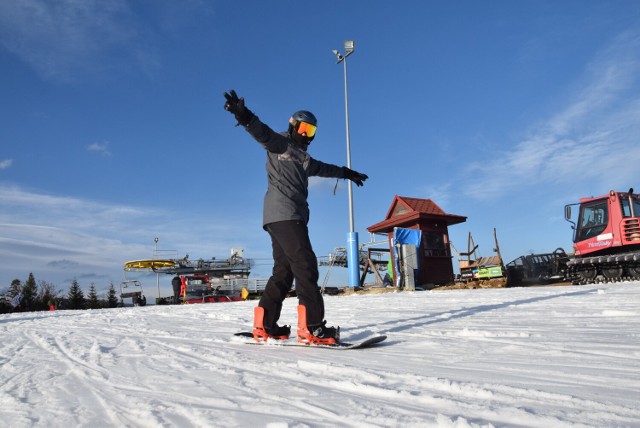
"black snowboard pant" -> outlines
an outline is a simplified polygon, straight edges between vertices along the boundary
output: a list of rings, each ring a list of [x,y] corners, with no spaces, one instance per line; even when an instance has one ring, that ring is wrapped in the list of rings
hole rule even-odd
[[[319,324],[324,320],[324,302],[318,284],[319,273],[317,259],[311,245],[306,224],[300,221],[291,220],[272,223],[265,226],[266,230],[271,235],[274,263],[272,274],[268,281],[264,292],[258,305],[264,308],[264,326],[268,329],[275,326],[281,315],[282,303],[291,289],[295,278],[296,293],[300,303],[306,307],[307,321],[308,326]]]
[[[178,301],[180,297],[181,285],[182,285],[179,277],[175,277],[172,281],[172,285],[174,297],[174,302],[178,302]]]

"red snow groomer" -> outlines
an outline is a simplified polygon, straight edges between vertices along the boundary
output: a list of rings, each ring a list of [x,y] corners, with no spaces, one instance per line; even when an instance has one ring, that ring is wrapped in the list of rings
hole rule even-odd
[[[580,199],[578,204],[565,205],[565,219],[572,224],[575,257],[567,263],[567,277],[575,284],[616,281],[631,279],[636,280],[640,279],[640,197],[631,189],[627,192],[618,192],[611,190],[607,195]],[[578,206],[577,222],[571,221],[572,206]]]
[[[204,275],[188,275],[180,276],[181,282],[181,290],[180,294],[182,298],[182,303],[190,304],[201,303],[210,303],[237,301],[246,300],[249,291],[245,288],[238,289],[234,287],[230,287],[220,284],[216,285],[209,276]]]

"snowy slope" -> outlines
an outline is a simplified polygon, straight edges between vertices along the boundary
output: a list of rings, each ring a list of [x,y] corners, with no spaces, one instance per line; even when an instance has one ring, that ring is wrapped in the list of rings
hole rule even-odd
[[[605,427],[640,426],[640,282],[609,285],[444,291],[326,297],[328,323],[342,325],[343,338],[361,338],[376,332],[390,335],[384,346],[363,350],[343,351],[272,346],[248,346],[231,334],[251,327],[253,302],[13,314],[0,316],[0,419],[6,427],[47,426],[145,426],[302,427],[306,426],[409,427],[523,426],[544,427],[581,426]],[[282,320],[295,325],[296,299],[286,300]]]

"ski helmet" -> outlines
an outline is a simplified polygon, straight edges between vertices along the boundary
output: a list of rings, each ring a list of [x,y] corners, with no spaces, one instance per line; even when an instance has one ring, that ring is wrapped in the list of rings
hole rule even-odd
[[[295,125],[299,122],[305,122],[315,126],[317,126],[317,120],[315,116],[310,112],[305,110],[301,110],[294,113],[291,118],[289,122]]]
[[[317,127],[317,118],[310,112],[305,110],[301,110],[294,113],[289,120],[289,135],[297,142],[302,145],[305,149],[313,139],[315,135]]]

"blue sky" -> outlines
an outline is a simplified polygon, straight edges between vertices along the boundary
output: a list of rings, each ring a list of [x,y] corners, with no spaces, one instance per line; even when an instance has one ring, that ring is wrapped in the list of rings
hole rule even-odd
[[[563,206],[582,197],[640,186],[638,181],[640,114],[640,3],[636,1],[406,1],[246,2],[145,0],[75,1],[25,0],[0,4],[0,290],[16,278],[25,281],[29,272],[66,290],[74,277],[85,289],[93,282],[99,290],[122,280],[124,261],[152,257],[155,237],[159,237],[158,248],[194,258],[226,258],[232,247],[244,248],[246,256],[257,261],[252,276],[264,278],[270,273],[270,240],[261,227],[262,198],[266,189],[265,154],[223,109],[223,92],[232,88],[245,98],[248,106],[276,130],[285,129],[291,112],[307,108],[319,118],[318,133],[309,150],[314,158],[340,165],[346,164],[343,69],[332,54],[348,38],[356,41],[356,51],[348,60],[352,167],[370,176],[364,187],[354,189],[355,225],[362,243],[370,241],[365,228],[382,220],[395,195],[432,199],[449,213],[467,216],[469,221],[449,229],[454,244],[462,250],[471,231],[482,255],[492,254],[494,226],[506,261],[527,253],[571,248],[571,229],[563,217]],[[347,191],[342,180],[334,196],[335,180],[315,179],[311,183],[311,240],[319,257],[345,245],[349,225]],[[346,285],[346,270],[331,273],[330,283]],[[168,291],[170,277],[160,279]],[[146,277],[155,291],[155,277]]]

